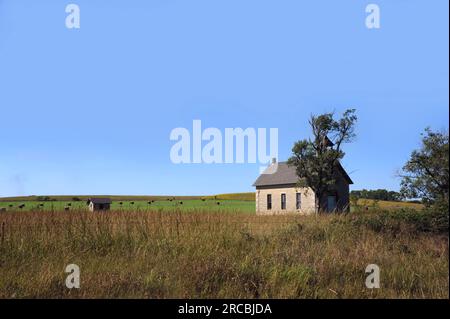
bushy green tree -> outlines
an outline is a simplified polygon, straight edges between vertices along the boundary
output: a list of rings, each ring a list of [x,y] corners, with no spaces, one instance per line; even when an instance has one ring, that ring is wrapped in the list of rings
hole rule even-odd
[[[354,129],[357,118],[355,109],[350,109],[345,111],[340,119],[334,119],[334,113],[327,113],[316,116],[312,115],[309,121],[312,131],[313,139],[304,139],[296,142],[292,149],[292,156],[288,159],[288,164],[295,167],[297,175],[299,178],[299,186],[305,187],[308,186],[312,188],[316,195],[316,211],[322,211],[322,207],[321,199],[331,188],[335,184],[336,172],[336,166],[345,154],[342,150],[342,144],[351,142],[355,136]]]
[[[353,198],[358,198],[379,200],[392,201],[397,201],[401,200],[401,195],[399,192],[393,191],[389,191],[385,189],[379,189],[371,190],[364,189],[360,190],[352,190],[350,194]]]
[[[449,137],[448,132],[434,132],[428,127],[422,135],[422,145],[420,149],[413,151],[410,158],[404,166],[401,175],[402,179],[401,184],[401,192],[404,197],[409,198],[420,198],[426,204],[444,203],[448,208],[449,196]]]

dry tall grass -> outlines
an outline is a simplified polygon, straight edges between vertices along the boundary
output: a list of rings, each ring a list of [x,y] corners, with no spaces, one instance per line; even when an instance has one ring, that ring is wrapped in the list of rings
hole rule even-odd
[[[239,213],[197,211],[188,212],[172,211],[87,213],[83,212],[9,212],[0,214],[0,298],[40,297],[47,298],[179,298],[449,298],[448,233],[433,233],[420,230],[411,222],[383,220],[373,213],[359,216],[354,214],[338,216],[257,216]],[[81,288],[69,290],[65,286],[65,266],[72,263],[79,265],[81,270]],[[376,263],[381,268],[381,289],[367,289],[365,285],[365,266]]]

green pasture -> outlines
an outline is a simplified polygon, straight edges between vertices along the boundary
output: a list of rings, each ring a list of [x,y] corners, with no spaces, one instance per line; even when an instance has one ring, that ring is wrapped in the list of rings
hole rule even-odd
[[[253,213],[255,212],[255,192],[243,193],[221,194],[203,196],[161,196],[111,195],[101,195],[89,196],[91,195],[41,196],[5,197],[0,199],[0,210],[15,211],[27,211],[38,210],[49,211],[53,210],[57,211],[64,210],[65,207],[69,207],[69,210],[86,209],[87,207],[86,202],[89,197],[106,197],[112,200],[112,210],[122,210],[126,211],[135,210],[148,210],[171,209],[178,208],[182,210],[190,210],[197,209],[238,211]],[[351,200],[351,207],[352,211],[366,209],[370,210],[381,209],[392,210],[405,208],[406,209],[414,208],[419,210],[423,208],[422,204],[402,202],[377,201],[369,199],[359,199],[356,201]],[[20,205],[26,205],[21,208]]]
[[[140,200],[127,201],[123,200],[112,200],[111,210],[123,210],[127,211],[134,210],[146,210],[171,209],[178,208],[182,210],[201,209],[228,210],[232,211],[255,212],[255,202],[246,200],[234,200],[212,199],[169,199]],[[8,211],[32,211],[36,210],[49,211],[60,211],[67,207],[71,210],[87,209],[86,201],[31,201],[0,201],[0,209],[4,208]],[[24,207],[20,208],[21,205],[25,205]]]

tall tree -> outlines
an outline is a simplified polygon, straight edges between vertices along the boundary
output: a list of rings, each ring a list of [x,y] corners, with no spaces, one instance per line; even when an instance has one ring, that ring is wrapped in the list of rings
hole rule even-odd
[[[300,140],[295,143],[292,149],[292,155],[288,160],[288,164],[295,167],[297,175],[300,178],[298,183],[300,187],[310,187],[316,193],[316,211],[323,211],[322,203],[322,199],[335,183],[337,166],[345,154],[342,150],[342,144],[351,142],[355,136],[354,129],[357,120],[356,109],[349,109],[345,111],[340,119],[334,119],[334,113],[327,113],[316,116],[312,114],[309,121],[312,131],[313,138]]]
[[[422,140],[421,148],[413,151],[410,158],[404,166],[400,175],[402,179],[401,184],[401,192],[404,197],[409,198],[421,198],[425,204],[433,204],[441,201],[448,206],[449,198],[449,137],[448,132],[433,132],[430,128],[426,128]]]

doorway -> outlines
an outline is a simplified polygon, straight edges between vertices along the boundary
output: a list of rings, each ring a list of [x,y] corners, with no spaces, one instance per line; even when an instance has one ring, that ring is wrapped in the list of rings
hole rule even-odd
[[[335,195],[328,195],[327,198],[327,212],[332,212],[336,210],[337,206],[337,196]]]

